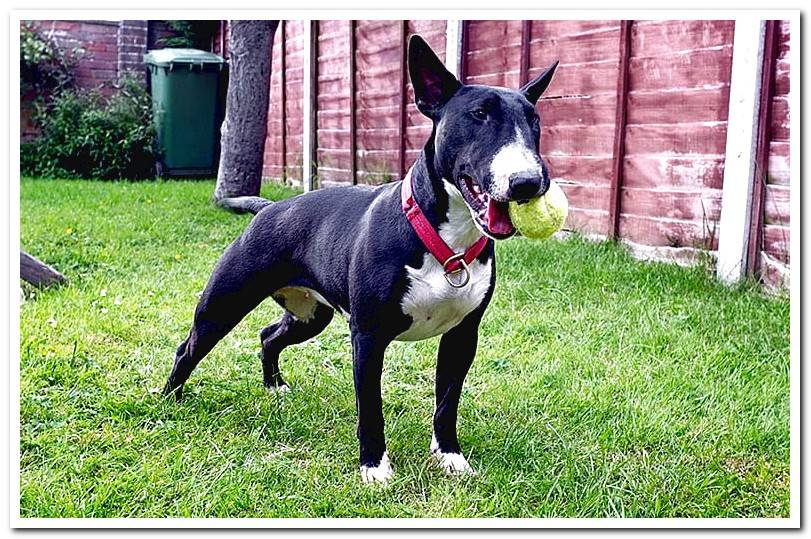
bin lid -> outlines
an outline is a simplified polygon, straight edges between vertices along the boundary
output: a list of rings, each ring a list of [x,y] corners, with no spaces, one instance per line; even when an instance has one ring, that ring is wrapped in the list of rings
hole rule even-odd
[[[207,51],[187,48],[164,48],[150,51],[144,55],[144,62],[148,64],[163,67],[171,67],[172,64],[195,65],[221,65],[225,63],[225,59],[222,57]]]

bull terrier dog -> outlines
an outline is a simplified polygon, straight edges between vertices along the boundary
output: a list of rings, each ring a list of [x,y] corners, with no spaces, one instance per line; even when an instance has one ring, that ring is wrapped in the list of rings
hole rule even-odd
[[[188,336],[180,345],[163,393],[179,398],[190,373],[223,337],[268,296],[285,310],[281,318],[260,331],[264,385],[271,390],[288,389],[279,369],[279,354],[287,347],[313,338],[326,328],[337,309],[348,321],[351,335],[360,453],[360,469],[362,481],[386,483],[394,474],[386,449],[381,391],[381,380],[385,350],[393,340],[414,341],[440,336],[435,381],[436,399],[430,453],[446,473],[475,473],[462,453],[457,434],[457,414],[463,383],[476,353],[479,325],[493,294],[496,280],[494,241],[511,237],[515,232],[508,213],[508,203],[542,196],[549,187],[548,169],[539,154],[540,120],[535,104],[553,78],[557,61],[519,90],[462,83],[449,72],[422,38],[414,35],[408,43],[408,65],[418,110],[432,121],[432,133],[404,179],[377,187],[351,186],[313,191],[275,203],[259,197],[235,197],[222,202],[234,210],[255,213],[248,227],[222,254],[200,298]]]

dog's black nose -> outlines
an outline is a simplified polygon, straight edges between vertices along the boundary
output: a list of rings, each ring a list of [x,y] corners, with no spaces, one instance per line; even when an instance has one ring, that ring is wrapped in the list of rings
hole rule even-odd
[[[510,198],[514,200],[528,200],[540,194],[544,183],[543,179],[536,174],[530,173],[521,173],[513,175],[510,179]]]

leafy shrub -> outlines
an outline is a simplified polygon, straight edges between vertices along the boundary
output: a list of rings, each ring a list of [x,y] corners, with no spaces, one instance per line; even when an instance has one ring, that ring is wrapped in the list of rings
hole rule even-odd
[[[140,179],[153,177],[156,148],[150,97],[136,79],[126,78],[121,81],[119,90],[107,99],[97,90],[65,90],[55,95],[49,104],[41,106],[35,118],[41,130],[41,136],[21,148],[21,173],[32,175],[110,179]]]
[[[20,146],[20,169],[23,174],[35,174],[34,171],[38,169],[37,144],[34,142],[22,142]]]
[[[43,36],[36,32],[31,24],[23,22],[20,27],[20,94],[24,95],[34,91],[36,98],[45,98],[72,86],[74,79],[73,69],[85,51],[79,47],[67,51],[49,34]]]
[[[220,22],[216,20],[168,20],[167,25],[173,34],[157,40],[159,44],[164,47],[181,48],[193,48],[209,50],[213,37],[216,33]]]

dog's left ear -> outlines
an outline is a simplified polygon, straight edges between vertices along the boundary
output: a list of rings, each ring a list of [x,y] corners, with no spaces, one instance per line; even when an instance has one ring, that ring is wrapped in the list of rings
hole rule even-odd
[[[558,67],[559,61],[555,61],[554,63],[536,78],[528,83],[519,90],[531,103],[536,104],[540,97],[550,84],[552,80],[557,67]]]
[[[456,92],[462,85],[453,74],[448,71],[427,43],[418,35],[414,35],[409,39],[408,54],[408,62],[409,72],[414,91],[416,105],[421,112],[430,118],[435,118],[438,111]]]

